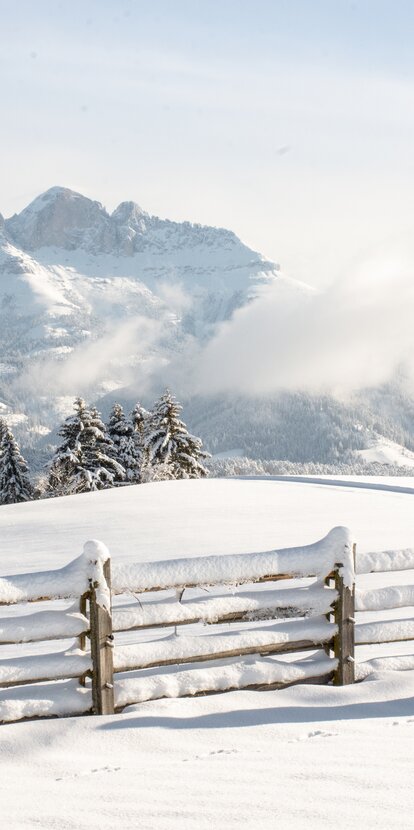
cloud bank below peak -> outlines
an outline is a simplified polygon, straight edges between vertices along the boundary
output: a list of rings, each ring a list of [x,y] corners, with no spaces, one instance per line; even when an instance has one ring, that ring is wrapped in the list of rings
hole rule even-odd
[[[365,260],[352,271],[323,291],[302,294],[296,302],[280,303],[277,284],[269,285],[254,303],[236,311],[233,319],[222,324],[217,334],[200,355],[197,370],[199,391],[214,393],[233,391],[251,395],[266,395],[282,390],[303,390],[341,395],[367,387],[376,387],[389,380],[401,369],[412,383],[414,378],[414,253],[389,251],[388,254]]]

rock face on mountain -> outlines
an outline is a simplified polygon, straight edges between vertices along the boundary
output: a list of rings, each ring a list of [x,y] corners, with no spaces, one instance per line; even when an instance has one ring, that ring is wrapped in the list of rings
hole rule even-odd
[[[70,250],[85,242],[85,235],[92,235],[103,241],[110,232],[110,218],[99,203],[88,199],[65,188],[54,187],[35,199],[32,203],[19,214],[6,221],[6,228],[7,232],[16,244],[26,250],[35,251],[42,247],[55,246]]]

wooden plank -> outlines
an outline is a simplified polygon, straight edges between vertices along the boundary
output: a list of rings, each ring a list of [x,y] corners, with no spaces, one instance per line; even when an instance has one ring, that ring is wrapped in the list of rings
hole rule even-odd
[[[235,686],[229,687],[223,690],[212,690],[207,688],[204,690],[198,691],[192,694],[188,693],[178,696],[182,698],[208,696],[226,693],[232,691],[240,691],[244,690],[263,691],[278,690],[298,685],[325,685],[332,681],[334,674],[333,669],[331,672],[312,677],[304,678],[288,682],[274,682],[267,684],[262,683],[258,684],[252,684],[244,686]],[[117,713],[122,712],[125,706],[116,708]],[[155,700],[163,699],[166,695],[160,695],[160,697],[150,699]],[[131,706],[131,703],[126,704]]]
[[[391,620],[376,620],[370,623],[358,622],[355,632],[355,641],[356,645],[367,645],[409,641],[414,640],[414,618],[399,618]],[[380,635],[378,635],[377,626],[380,626]],[[373,630],[373,635],[369,633]]]
[[[252,584],[259,584],[267,582],[274,582],[284,580],[312,578],[318,575],[314,573],[310,573],[305,576],[292,574],[267,575],[260,578],[245,579],[234,586]],[[24,598],[20,600],[8,602],[0,601],[0,606],[5,606],[16,605],[24,603],[35,603],[48,601],[78,599],[73,593],[66,594],[62,592],[57,596],[40,595],[33,598]],[[193,588],[205,588],[207,584],[200,582],[195,583],[189,583],[184,585],[154,586],[148,588],[142,589],[138,586],[133,586],[127,589],[133,593],[147,593],[165,591],[180,588],[186,589]],[[125,594],[125,588],[111,591],[113,595],[120,595]],[[216,585],[227,585],[230,583],[220,582],[214,583],[209,583],[208,587],[213,587]]]
[[[160,586],[155,585],[147,588],[143,588],[138,585],[127,588],[132,593],[139,594],[181,589],[200,588],[220,586],[226,586],[237,587],[241,585],[245,586],[249,584],[255,585],[267,582],[273,582],[285,580],[314,578],[318,574],[312,573],[304,575],[291,574],[272,574],[257,578],[253,578],[246,577],[241,581],[233,583],[224,581],[210,582],[207,584],[204,582],[183,583]],[[126,593],[125,587],[112,590],[113,595],[122,595]]]
[[[272,690],[277,690],[301,684],[323,685],[328,683],[332,680],[334,671],[322,675],[293,681],[286,683],[254,684],[243,687],[243,690],[267,691]],[[43,719],[56,719],[62,715],[44,714],[17,718],[12,721],[7,721],[8,724],[20,722],[28,722]],[[186,694],[181,697],[190,697],[209,696],[217,694],[224,694],[221,690],[207,690],[197,692],[192,695]],[[78,717],[89,714],[91,710],[89,709],[81,713],[66,712],[65,717]],[[225,692],[240,690],[240,687],[225,689]],[[115,713],[121,713],[125,707],[117,707]]]
[[[340,570],[342,563],[338,563],[336,567],[335,580],[335,584],[338,594],[338,598],[336,602],[334,615],[338,631],[334,638],[334,653],[339,663],[335,672],[334,681],[335,685],[347,685],[355,682],[355,585],[350,588],[345,585]],[[355,557],[355,545],[354,547],[354,559]]]
[[[241,612],[234,612],[222,615],[213,620],[204,619],[201,615],[179,620],[175,620],[173,616],[167,622],[140,624],[121,628],[114,625],[113,629],[115,633],[119,633],[140,630],[164,628],[169,628],[186,625],[192,625],[200,623],[207,625],[218,625],[226,623],[247,622],[260,622],[278,619],[304,618],[308,616],[308,612],[300,609],[296,609],[289,606],[284,607],[268,608],[260,608],[253,610]],[[269,611],[268,615],[264,616],[262,611]],[[256,620],[254,616],[255,612],[258,615]]]
[[[93,669],[92,674],[92,690],[93,710],[95,714],[114,714],[113,661],[113,641],[111,612],[101,607],[97,602],[95,586],[91,585],[89,597],[90,625],[91,653]],[[110,572],[110,559],[104,563],[104,576],[109,588],[111,583]]]
[[[358,589],[356,593],[355,604],[356,611],[363,613],[371,611],[375,612],[380,611],[411,607],[414,605],[414,588],[413,584],[401,584],[399,585],[387,585],[387,587]]]
[[[52,677],[49,676],[37,677],[33,679],[15,680],[4,682],[0,682],[0,689],[12,688],[18,686],[31,685],[40,683],[53,682],[60,680],[80,679],[82,677],[87,677],[92,675],[91,671],[88,671],[81,675],[78,673],[68,672]]]
[[[325,685],[332,681],[334,674],[334,670],[324,674],[312,677],[304,678],[285,683],[278,683],[255,685],[244,687],[247,689],[254,689],[258,691],[265,691],[273,689],[279,689],[299,685]]]
[[[225,659],[247,655],[256,654],[262,656],[317,650],[324,648],[325,643],[316,643],[306,640],[293,642],[275,643],[267,645],[257,645],[213,653],[193,655],[180,658],[175,658],[157,661],[147,661],[135,664],[132,666],[116,667],[116,674],[150,668],[210,661]]]
[[[56,634],[51,631],[47,634],[43,634],[40,636],[29,637],[0,640],[0,646],[13,645],[25,645],[33,643],[68,640],[71,641],[78,639],[79,644],[89,633],[85,627],[85,631],[80,634],[67,632],[60,634]]]

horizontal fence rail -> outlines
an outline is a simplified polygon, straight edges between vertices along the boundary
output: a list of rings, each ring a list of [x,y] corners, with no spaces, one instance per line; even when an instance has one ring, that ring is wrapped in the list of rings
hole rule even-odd
[[[266,582],[305,577],[324,577],[335,568],[337,561],[353,573],[354,569],[351,563],[351,545],[347,528],[338,527],[333,529],[325,538],[313,544],[302,547],[246,554],[219,555],[124,565],[118,565],[113,571],[112,590],[114,594],[155,592],[175,588],[187,588],[218,585],[240,585],[245,583]]]
[[[386,586],[381,588],[371,589],[357,589],[356,594],[356,611],[381,611],[391,609],[414,606],[414,585],[400,585],[398,586]]]
[[[73,652],[64,652],[26,656],[21,658],[2,659],[0,663],[0,688],[36,682],[69,678],[79,678],[92,669],[90,656],[79,651]]]
[[[16,618],[12,617],[0,619],[0,645],[36,642],[42,641],[75,638],[88,631],[89,627],[89,621],[83,614],[73,611],[59,611],[49,610]]]
[[[367,623],[358,623],[355,630],[355,642],[359,645],[369,645],[414,640],[414,619],[383,620]]]
[[[268,619],[306,616],[312,613],[319,614],[328,613],[332,603],[332,596],[321,585],[310,588],[289,589],[253,593],[241,591],[237,596],[222,595],[194,602],[190,601],[184,604],[178,601],[169,603],[161,602],[149,602],[144,605],[126,605],[113,608],[113,630],[117,632],[159,627],[167,627],[200,623],[213,624],[228,622],[245,622]]]
[[[360,553],[357,558],[356,563],[356,575],[383,572],[394,572],[414,569],[414,548],[407,548],[387,551]]]
[[[178,637],[173,640],[163,640],[135,645],[116,648],[114,666],[116,672],[123,672],[129,670],[223,658],[257,653],[264,654],[312,650],[332,642],[338,627],[322,618],[314,621],[298,622],[283,624],[257,631],[255,630],[233,635],[215,635],[211,637]]]
[[[355,611],[358,617],[355,627],[355,642],[357,646],[370,646],[395,643],[400,644],[414,640],[414,617],[390,619],[376,619],[365,622],[364,617],[367,612],[371,615],[406,608],[414,608],[414,578],[412,584],[389,585],[371,588],[355,588]],[[414,548],[400,549],[362,553],[356,557],[356,576],[362,575],[409,571],[414,571]],[[385,670],[407,670],[414,669],[414,655],[396,654],[392,656],[378,657],[358,662],[356,672],[356,679],[361,680],[373,672]]]
[[[324,684],[334,680],[336,662],[329,656],[323,655],[311,661],[289,662],[253,658],[242,661],[237,660],[219,666],[215,665],[207,670],[200,668],[174,672],[173,677],[161,674],[136,678],[127,678],[116,676],[116,703],[118,710],[130,704],[170,697],[196,696],[219,692],[246,689],[263,691],[283,688],[301,683]]]

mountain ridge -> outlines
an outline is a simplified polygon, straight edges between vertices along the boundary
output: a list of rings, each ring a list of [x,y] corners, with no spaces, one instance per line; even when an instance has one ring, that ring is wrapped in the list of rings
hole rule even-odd
[[[35,198],[19,213],[3,220],[5,231],[15,243],[29,251],[35,251],[42,247],[56,246],[71,250],[76,242],[80,246],[91,245],[92,240],[81,233],[93,229],[98,229],[101,233],[101,254],[110,252],[128,256],[145,246],[147,236],[156,229],[189,229],[198,241],[203,235],[221,237],[221,244],[225,240],[229,245],[240,242],[234,233],[227,229],[187,222],[176,222],[151,215],[145,211],[135,201],[122,201],[110,214],[100,202],[61,186],[54,186]]]

